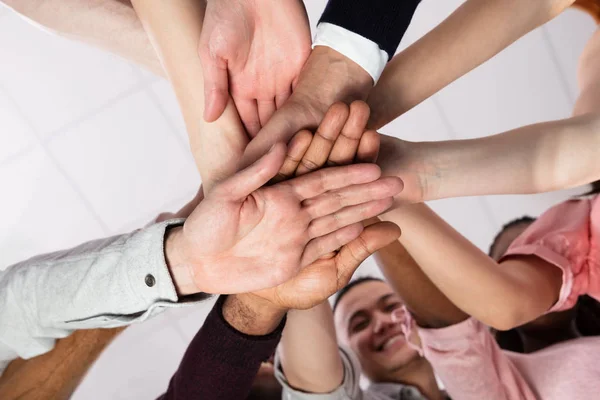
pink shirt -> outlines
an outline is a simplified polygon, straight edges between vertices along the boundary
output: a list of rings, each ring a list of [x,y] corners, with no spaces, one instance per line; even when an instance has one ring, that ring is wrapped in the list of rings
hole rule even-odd
[[[559,268],[563,271],[563,283],[558,302],[549,311],[558,311],[568,309],[575,305],[579,296],[586,294],[600,301],[600,196],[567,201],[549,209],[512,243],[505,256],[512,255],[534,255]]]
[[[419,329],[423,352],[444,384],[450,396],[458,400],[572,400],[596,400],[600,398],[600,337],[586,337],[560,343],[530,354],[520,354],[502,350],[498,345],[486,326],[471,318],[461,323],[442,329]]]

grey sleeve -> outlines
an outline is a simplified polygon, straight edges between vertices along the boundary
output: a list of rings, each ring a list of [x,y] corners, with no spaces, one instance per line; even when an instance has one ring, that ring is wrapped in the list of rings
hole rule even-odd
[[[8,350],[23,358],[31,358],[51,350],[56,339],[65,337],[77,329],[105,328],[121,326],[148,319],[169,307],[181,306],[164,257],[164,238],[168,226],[181,225],[184,220],[172,220],[156,224],[132,233],[89,242],[72,249],[39,256],[16,264],[0,272],[0,349]]]
[[[361,370],[359,362],[349,349],[340,347],[339,352],[342,359],[344,374],[342,385],[332,392],[324,394],[318,394],[302,392],[291,387],[285,377],[278,354],[276,354],[275,363],[275,376],[283,388],[282,400],[360,400],[364,398],[364,394],[360,386],[360,382]]]

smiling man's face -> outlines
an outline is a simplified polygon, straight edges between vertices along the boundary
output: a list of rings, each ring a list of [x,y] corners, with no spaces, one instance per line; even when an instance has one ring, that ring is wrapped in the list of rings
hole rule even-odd
[[[380,281],[367,281],[354,286],[340,299],[335,312],[335,322],[339,343],[349,346],[357,356],[361,364],[364,374],[373,382],[392,382],[396,371],[421,358],[416,350],[409,346],[399,323],[393,322],[391,316],[392,312],[402,307],[401,301],[388,284]]]

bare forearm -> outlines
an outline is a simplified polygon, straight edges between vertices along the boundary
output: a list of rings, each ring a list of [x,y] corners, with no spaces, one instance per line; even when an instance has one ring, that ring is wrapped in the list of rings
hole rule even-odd
[[[247,143],[247,138],[238,117],[234,104],[230,101],[223,115],[214,123],[206,123],[203,118],[204,102],[204,87],[202,69],[197,49],[204,15],[204,2],[193,0],[134,0],[133,4],[156,50],[176,93],[186,123],[191,149],[204,184],[204,190],[208,192],[214,182],[229,176],[236,171],[242,153]]]
[[[290,311],[279,350],[281,361],[286,378],[292,387],[311,393],[329,393],[341,385],[343,378],[343,369],[342,362],[339,352],[333,320],[333,313],[327,301],[309,310],[294,310]]]
[[[248,335],[257,336],[263,336],[272,333],[280,324],[287,311],[275,307],[251,294],[228,295],[223,306],[223,317],[230,325],[238,331]]]
[[[500,266],[452,228],[423,203],[411,207],[400,215],[403,231],[401,242],[423,271],[448,299],[466,313],[489,325],[499,329],[509,329],[519,322],[526,322],[542,314],[555,302],[560,286],[560,275],[557,290],[554,272],[559,269],[548,270],[531,260],[508,260]]]
[[[451,142],[445,148],[451,152],[442,157],[448,157],[454,154],[461,155],[450,162],[454,164],[447,171],[451,172],[447,184],[441,179],[439,198],[446,197],[493,194],[520,194],[537,193],[570,188],[591,182],[600,178],[600,167],[597,161],[597,150],[600,145],[600,121],[597,116],[586,116],[522,127],[502,134],[470,140]]]
[[[19,13],[28,18],[63,36],[90,44],[118,55],[143,67],[160,76],[164,76],[164,71],[136,13],[129,0],[3,0],[3,2]]]
[[[372,107],[371,126],[376,129],[390,122],[454,81],[488,60],[527,33],[551,19],[571,4],[575,0],[545,0],[531,1],[509,0],[466,0],[452,15],[415,43],[392,59],[384,71],[378,83],[369,96],[368,103]]]
[[[433,283],[425,274],[413,258],[398,240],[390,245],[378,251],[375,256],[378,265],[389,283],[400,297],[419,326],[427,328],[440,328],[456,324],[470,317],[453,304]],[[385,215],[387,220],[393,222],[402,228],[401,213],[393,211]]]
[[[597,150],[600,145],[600,116],[589,114],[564,120],[542,123],[523,127],[499,134],[475,139],[433,142],[403,142],[392,137],[382,136],[382,156],[378,162],[386,175],[394,175],[405,179],[413,175],[417,177],[423,188],[422,201],[455,197],[485,195],[539,193],[576,187],[600,179],[600,165],[597,161]]]

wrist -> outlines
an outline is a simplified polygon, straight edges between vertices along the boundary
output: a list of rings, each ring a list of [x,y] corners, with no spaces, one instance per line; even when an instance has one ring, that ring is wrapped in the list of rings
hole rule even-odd
[[[304,104],[314,102],[321,116],[325,114],[330,105],[338,101],[349,103],[354,100],[365,100],[373,86],[373,78],[359,65],[334,49],[324,46],[318,46],[313,49],[299,78],[299,83],[290,100],[299,99],[300,103]],[[302,85],[303,81],[311,82],[310,88]]]
[[[183,250],[183,226],[169,227],[165,233],[164,247],[165,261],[178,295],[184,296],[200,292],[194,281],[194,276],[190,268],[190,264],[188,263]]]
[[[250,293],[229,295],[224,303],[222,312],[224,318],[234,329],[247,335],[260,336],[268,335],[277,329],[286,313],[287,309],[275,306],[270,302]]]

